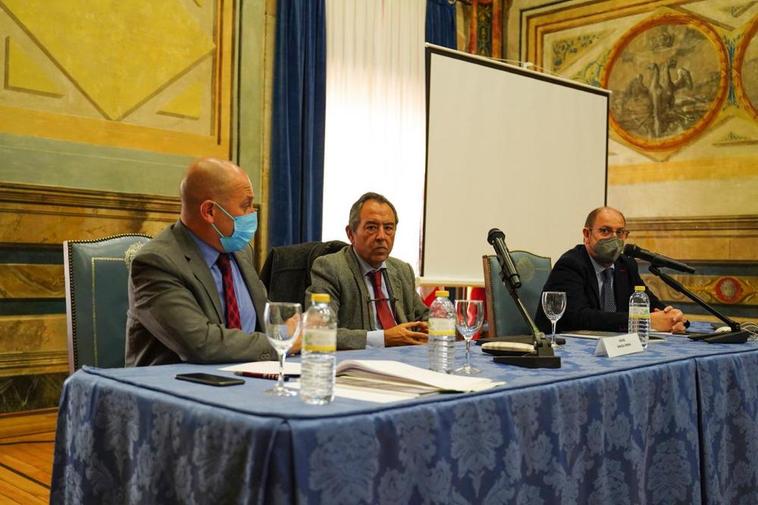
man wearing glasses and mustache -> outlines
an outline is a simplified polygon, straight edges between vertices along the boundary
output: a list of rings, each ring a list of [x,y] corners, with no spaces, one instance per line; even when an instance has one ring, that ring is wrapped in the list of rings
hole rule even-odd
[[[639,274],[637,263],[634,259],[623,255],[624,241],[628,236],[625,219],[621,212],[610,207],[601,207],[592,211],[587,217],[583,231],[583,243],[564,253],[554,266],[542,291],[565,291],[567,300],[566,311],[557,324],[557,331],[595,330],[627,332],[629,299],[636,285],[645,285]],[[685,318],[681,311],[670,306],[665,306],[650,290],[646,289],[650,302],[652,329],[656,331],[685,332]],[[550,331],[551,325],[540,305],[536,315],[536,324],[544,331]]]
[[[360,349],[368,347],[384,347],[421,344],[426,343],[428,310],[415,290],[415,276],[412,268],[409,264],[390,256],[393,246],[398,219],[394,205],[382,195],[370,192],[361,196],[351,207],[346,233],[352,245],[336,253],[319,257],[314,261],[311,272],[312,283],[306,293],[306,306],[310,301],[310,293],[326,293],[330,295],[332,308],[338,316],[337,349]]]

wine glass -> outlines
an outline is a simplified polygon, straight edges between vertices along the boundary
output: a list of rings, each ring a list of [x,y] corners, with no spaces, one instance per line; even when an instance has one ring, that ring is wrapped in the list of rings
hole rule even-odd
[[[546,291],[542,293],[542,307],[545,314],[552,323],[552,334],[550,340],[552,347],[556,347],[555,343],[556,325],[557,321],[561,318],[565,311],[567,301],[565,292]]]
[[[265,392],[278,396],[294,396],[298,393],[284,387],[284,365],[287,352],[293,344],[297,336],[301,334],[302,322],[302,306],[298,303],[274,302],[268,302],[265,307],[264,318],[267,338],[278,354],[279,362],[279,372],[277,385]]]
[[[466,346],[465,365],[453,371],[463,375],[475,375],[482,371],[471,366],[470,361],[470,345],[472,337],[482,326],[484,315],[484,308],[481,300],[455,300],[456,318],[456,327],[465,340]]]

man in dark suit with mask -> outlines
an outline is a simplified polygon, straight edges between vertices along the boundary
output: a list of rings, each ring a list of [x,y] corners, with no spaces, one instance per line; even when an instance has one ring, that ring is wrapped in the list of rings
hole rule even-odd
[[[635,259],[622,255],[624,241],[628,235],[625,219],[621,211],[608,207],[602,207],[592,211],[587,217],[583,231],[583,243],[564,253],[554,266],[542,291],[564,291],[567,297],[566,311],[557,324],[557,331],[593,330],[626,332],[628,321],[628,303],[636,285],[644,286]],[[650,302],[652,328],[657,331],[683,332],[685,320],[681,311],[670,306],[665,306],[650,290],[646,289]],[[551,325],[540,305],[536,315],[536,324],[545,332],[551,331]]]
[[[181,184],[181,218],[140,249],[131,263],[129,283],[129,308],[127,316],[126,366],[152,365],[182,362],[205,363],[275,359],[276,354],[262,331],[264,310],[267,296],[265,288],[254,269],[251,241],[257,228],[257,215],[253,205],[253,189],[248,175],[232,162],[214,159],[200,159],[190,166]]]

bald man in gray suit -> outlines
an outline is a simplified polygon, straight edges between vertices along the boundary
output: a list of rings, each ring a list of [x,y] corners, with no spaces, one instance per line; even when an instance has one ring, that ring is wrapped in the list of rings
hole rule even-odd
[[[253,190],[249,177],[237,166],[230,162],[213,159],[201,159],[191,166],[181,184],[181,218],[141,248],[131,263],[129,283],[129,308],[127,316],[126,366],[153,365],[182,362],[205,363],[264,360],[274,359],[276,354],[261,331],[267,294],[254,269],[251,239],[257,227],[257,218],[253,204]]]
[[[376,193],[366,193],[352,206],[346,232],[352,245],[336,253],[316,258],[311,271],[312,285],[307,289],[305,304],[309,306],[311,293],[326,293],[330,295],[332,308],[338,316],[337,344],[339,349],[361,349],[367,347],[380,347],[419,344],[427,342],[427,326],[428,310],[415,290],[415,277],[412,267],[407,263],[389,256],[393,246],[397,219],[395,208],[384,196]]]

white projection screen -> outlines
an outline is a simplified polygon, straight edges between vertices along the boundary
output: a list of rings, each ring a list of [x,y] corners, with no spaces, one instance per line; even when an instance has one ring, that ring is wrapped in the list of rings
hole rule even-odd
[[[501,228],[510,250],[526,250],[552,259],[553,265],[561,254],[581,241],[581,230],[588,211],[606,203],[609,91],[428,44],[426,51],[427,103],[427,158],[420,272],[423,283],[453,286],[483,285],[482,255],[495,253],[486,240],[490,228]]]

